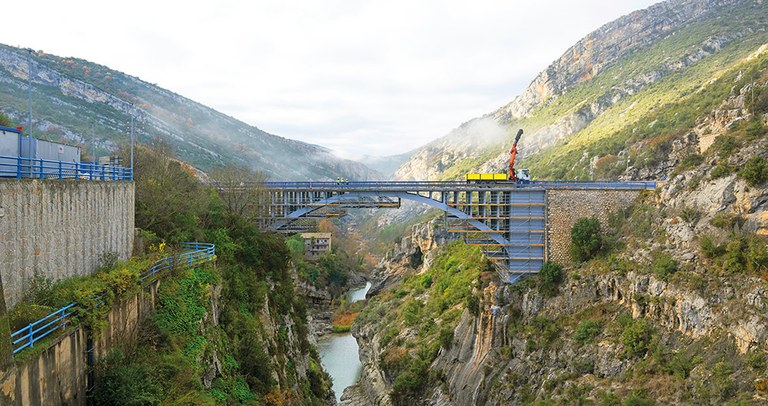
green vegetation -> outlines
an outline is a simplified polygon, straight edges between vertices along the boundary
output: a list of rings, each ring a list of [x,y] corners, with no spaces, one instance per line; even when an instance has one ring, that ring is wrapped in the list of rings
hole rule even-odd
[[[622,343],[624,347],[625,355],[629,357],[636,357],[645,355],[651,340],[653,331],[652,327],[643,319],[636,319],[627,323],[622,333]]]
[[[756,186],[768,181],[768,164],[763,158],[756,156],[747,161],[743,169],[739,172],[739,176],[743,178],[751,186]]]
[[[738,234],[732,233],[728,241],[723,243],[717,243],[710,235],[705,235],[700,238],[699,242],[702,254],[707,258],[711,259],[715,269],[724,275],[747,273],[755,275],[760,275],[768,271],[768,245],[762,237],[756,235]]]
[[[664,281],[668,281],[671,275],[678,271],[679,267],[678,263],[668,254],[662,252],[654,261],[652,267],[652,271],[659,279]]]
[[[289,264],[291,247],[280,235],[263,233],[230,205],[226,205],[213,190],[207,190],[197,183],[181,164],[147,149],[139,149],[137,160],[143,172],[137,178],[137,225],[144,228],[144,234],[158,241],[194,238],[216,244],[218,265],[176,271],[159,285],[156,312],[142,327],[139,344],[112,354],[121,362],[106,362],[98,371],[94,399],[97,404],[288,404],[318,405],[326,403],[330,396],[330,378],[321,370],[318,352],[308,341],[306,306],[300,296],[295,295]],[[214,357],[221,361],[223,370],[209,378],[210,386],[203,385],[203,378],[213,370]],[[119,278],[105,278],[105,285],[120,290]],[[298,353],[310,364],[302,371],[294,358]],[[219,310],[218,325],[211,318],[213,301]],[[125,380],[141,373],[143,386],[135,387],[136,381]],[[159,200],[174,210],[155,209]]]
[[[428,385],[437,384],[441,379],[441,371],[430,371],[428,367],[435,358],[441,348],[450,348],[453,341],[453,332],[464,309],[473,314],[478,314],[488,304],[482,303],[473,291],[473,286],[482,287],[493,273],[491,266],[477,247],[470,247],[459,241],[453,241],[440,251],[429,270],[421,274],[406,276],[400,286],[394,291],[379,295],[371,299],[358,317],[359,322],[379,327],[383,332],[380,344],[383,351],[380,358],[388,379],[393,385],[392,398],[396,405],[410,404],[418,399]],[[406,342],[399,336],[405,332],[417,333]]]
[[[599,221],[594,218],[580,218],[574,224],[571,230],[571,255],[574,260],[581,262],[586,261],[594,257],[599,253],[603,246],[601,229]]]
[[[0,126],[11,127],[13,127],[13,123],[11,119],[6,115],[4,113],[0,112]]]
[[[710,174],[710,178],[713,180],[721,178],[727,176],[732,173],[732,168],[724,163],[720,163],[711,170]]]
[[[575,340],[583,344],[588,343],[592,343],[595,337],[602,331],[602,327],[600,322],[596,320],[587,320],[580,323],[577,328],[574,337]]]
[[[139,276],[140,272],[148,268],[152,262],[150,258],[139,258],[119,263],[113,253],[102,257],[101,264],[94,274],[63,279],[55,283],[41,275],[36,275],[22,302],[16,305],[10,312],[11,329],[15,331],[71,303],[77,304],[71,325],[83,325],[97,334],[106,326],[105,317],[113,303],[140,289]]]
[[[647,47],[632,52],[592,78],[569,86],[568,91],[534,108],[529,117],[508,123],[507,128],[525,128],[528,134],[574,116],[577,122],[583,117],[593,117],[596,105],[604,109],[584,128],[567,138],[525,159],[523,163],[539,179],[615,179],[626,167],[649,168],[669,158],[673,142],[683,137],[696,124],[696,120],[710,113],[730,94],[753,82],[762,83],[768,58],[764,53],[756,58],[746,58],[768,40],[768,33],[763,31],[765,4],[740,5],[719,17],[715,25],[708,21],[698,22],[675,30],[675,34],[662,39]],[[440,175],[440,179],[456,179],[499,156],[499,145],[482,146],[470,156],[445,169]],[[757,85],[753,97],[748,99],[748,108],[754,112],[768,110],[768,92]],[[672,61],[698,59],[700,52],[714,38],[723,41],[722,47],[681,69],[671,68]],[[703,159],[701,155],[693,154],[679,170],[694,166]],[[751,138],[758,137],[763,131],[755,120],[748,129]],[[649,78],[658,76],[662,78],[639,89],[635,87]],[[598,157],[594,170],[590,167],[591,159],[583,159]],[[503,145],[507,145],[515,134],[511,131]]]
[[[550,296],[554,296],[560,283],[564,280],[564,272],[561,266],[551,261],[547,261],[543,265],[538,274],[540,290],[544,294]]]

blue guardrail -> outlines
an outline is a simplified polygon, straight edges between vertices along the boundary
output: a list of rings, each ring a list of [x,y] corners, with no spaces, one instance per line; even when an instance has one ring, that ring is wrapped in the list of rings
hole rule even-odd
[[[69,162],[41,159],[34,159],[16,156],[0,156],[0,178],[11,178],[62,179],[116,181],[128,181],[133,180],[133,172],[131,168],[111,165],[103,165],[93,162]]]
[[[71,303],[38,320],[33,322],[11,334],[12,347],[14,355],[23,349],[34,347],[34,343],[42,339],[57,330],[64,330],[74,319],[73,315],[79,306],[75,303]],[[173,268],[177,266],[188,266],[212,260],[215,255],[215,245],[210,243],[192,242],[181,243],[181,248],[187,251],[175,256],[170,256],[156,261],[154,265],[140,274],[140,280],[145,280],[154,276],[164,270]]]

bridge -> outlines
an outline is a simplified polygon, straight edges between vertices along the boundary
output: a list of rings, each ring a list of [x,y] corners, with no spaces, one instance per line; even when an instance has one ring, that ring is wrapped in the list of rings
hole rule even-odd
[[[479,246],[487,258],[493,261],[503,279],[511,283],[526,275],[536,273],[549,257],[548,236],[548,192],[556,190],[612,191],[639,191],[656,188],[656,182],[567,182],[537,181],[526,184],[508,182],[470,183],[459,181],[394,181],[326,182],[267,182],[261,185],[266,193],[259,193],[259,224],[262,228],[285,233],[304,231],[299,221],[303,218],[334,217],[343,215],[348,208],[399,208],[403,199],[419,202],[445,212],[447,231],[462,234],[469,245]]]

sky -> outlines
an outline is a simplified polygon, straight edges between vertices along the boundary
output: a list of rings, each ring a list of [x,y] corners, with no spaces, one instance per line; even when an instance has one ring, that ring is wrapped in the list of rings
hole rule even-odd
[[[118,3],[101,0],[39,1],[14,1],[3,6],[6,24],[0,42],[8,45],[31,48],[64,57],[78,57],[121,71],[189,98],[273,134],[328,147],[341,157],[359,158],[365,155],[383,156],[407,152],[444,135],[466,121],[491,112],[513,100],[547,66],[583,36],[618,17],[652,5],[657,0],[469,0],[350,0],[216,1],[136,0]]]

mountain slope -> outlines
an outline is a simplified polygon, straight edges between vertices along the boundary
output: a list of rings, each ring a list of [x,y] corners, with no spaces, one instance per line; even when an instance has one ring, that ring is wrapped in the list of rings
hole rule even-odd
[[[716,79],[737,71],[768,41],[768,5],[764,2],[748,0],[672,0],[636,12],[605,25],[580,41],[538,76],[523,93],[507,105],[485,116],[468,121],[452,132],[418,150],[396,173],[399,178],[459,178],[468,170],[504,171],[512,136],[519,127],[527,131],[520,144],[522,165],[529,167],[536,178],[566,178],[587,179],[594,176],[594,163],[606,155],[629,156],[626,166],[644,166],[642,141],[693,126],[695,118],[712,110],[724,98],[723,90],[730,87]],[[666,108],[686,101],[692,108],[683,119],[675,119],[671,125],[637,135],[640,119],[663,114]]]
[[[164,89],[136,78],[81,59],[57,57],[49,54],[0,45],[0,110],[21,125],[26,126],[27,116],[29,59],[32,66],[32,96],[33,134],[41,138],[82,145],[90,155],[96,147],[96,154],[104,156],[119,145],[128,143],[130,116],[134,116],[138,122],[137,141],[152,144],[158,138],[170,143],[180,158],[204,170],[227,163],[233,163],[264,171],[274,180],[299,179],[331,179],[341,176],[357,179],[370,179],[378,176],[376,172],[359,163],[337,158],[326,148],[273,135]]]

